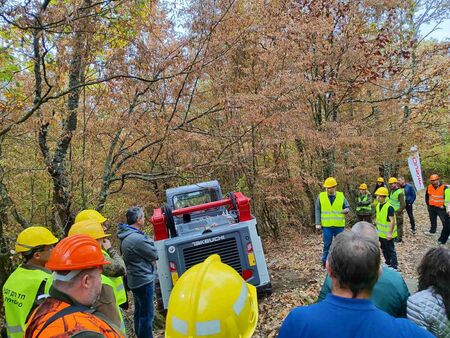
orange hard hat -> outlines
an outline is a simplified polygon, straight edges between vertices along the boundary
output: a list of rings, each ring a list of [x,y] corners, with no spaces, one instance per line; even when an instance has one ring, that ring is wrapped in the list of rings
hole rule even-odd
[[[430,176],[430,181],[438,180],[439,178],[440,177],[436,174],[434,174]]]
[[[80,234],[77,235],[69,236],[60,241],[54,248],[46,265],[48,269],[56,271],[67,271],[88,269],[97,267],[111,263],[105,260],[100,246],[97,241],[88,235]]]

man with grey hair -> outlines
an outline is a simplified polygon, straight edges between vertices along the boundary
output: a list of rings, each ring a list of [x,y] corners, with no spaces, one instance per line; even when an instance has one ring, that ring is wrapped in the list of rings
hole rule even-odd
[[[134,323],[135,333],[138,338],[152,338],[152,326],[154,314],[153,303],[155,272],[155,262],[158,258],[156,249],[153,240],[148,237],[142,230],[145,223],[145,216],[142,208],[138,207],[130,207],[126,214],[127,224],[119,224],[118,237],[121,242],[121,250],[127,271],[127,276],[128,286],[133,293],[135,302]]]
[[[380,248],[378,243],[349,231],[344,231],[334,238],[326,264],[327,271],[331,278],[333,287],[332,293],[327,295],[326,299],[319,303],[308,306],[298,307],[292,310],[283,322],[279,332],[278,338],[296,337],[309,338],[322,338],[329,337],[352,338],[356,337],[375,338],[382,336],[386,338],[433,337],[430,333],[406,319],[393,317],[375,307],[370,298],[374,286],[381,272],[380,263]]]
[[[382,268],[382,273],[373,289],[371,299],[376,307],[395,317],[406,317],[406,310],[407,300],[410,295],[406,284],[403,278],[399,272],[385,265]],[[351,231],[356,234],[374,242],[378,244],[378,232],[373,224],[366,222],[358,222],[352,227]],[[332,289],[332,282],[330,276],[327,274],[318,298],[318,302],[324,300],[327,294],[331,293]]]

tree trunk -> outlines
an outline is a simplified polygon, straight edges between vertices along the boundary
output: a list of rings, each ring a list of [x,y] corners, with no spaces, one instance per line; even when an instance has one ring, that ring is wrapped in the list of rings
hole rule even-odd
[[[72,57],[69,68],[69,88],[73,88],[68,96],[67,109],[67,115],[63,123],[62,130],[53,157],[50,153],[47,140],[47,134],[48,124],[42,125],[39,135],[39,143],[46,162],[48,171],[52,178],[53,184],[53,198],[54,216],[53,231],[59,234],[62,232],[66,235],[69,225],[73,222],[74,216],[71,211],[72,199],[72,193],[70,187],[70,182],[66,166],[68,152],[72,139],[74,133],[77,127],[77,117],[80,95],[80,86],[84,80],[83,76],[85,52],[87,45],[86,40],[86,36],[84,32],[88,18],[77,20],[74,26],[74,41]],[[86,0],[84,4],[87,6],[91,6],[91,0]]]

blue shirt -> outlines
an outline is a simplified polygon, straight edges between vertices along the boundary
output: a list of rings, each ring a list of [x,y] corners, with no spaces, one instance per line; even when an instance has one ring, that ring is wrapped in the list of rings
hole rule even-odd
[[[434,336],[424,329],[419,327],[409,320],[401,318],[395,318],[376,308],[370,300],[366,299],[351,299],[336,296],[332,294],[328,294],[324,301],[309,306],[299,307],[292,310],[283,322],[279,332],[278,338],[327,338],[331,337],[348,338],[362,337],[367,338],[430,338]]]

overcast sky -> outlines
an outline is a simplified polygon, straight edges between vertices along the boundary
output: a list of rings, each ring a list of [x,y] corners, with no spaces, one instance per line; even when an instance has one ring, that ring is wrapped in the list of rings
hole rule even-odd
[[[433,38],[439,40],[439,41],[448,40],[450,39],[450,20],[446,20],[441,24],[439,25],[438,29],[431,33],[427,38]],[[434,25],[424,25],[421,29],[421,34],[424,35],[428,34],[434,27]]]

